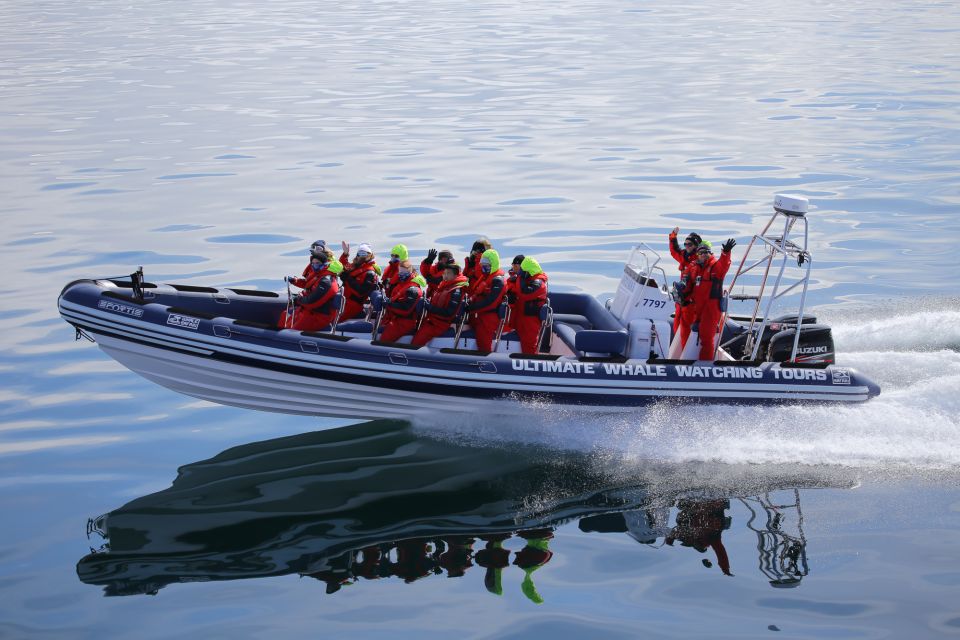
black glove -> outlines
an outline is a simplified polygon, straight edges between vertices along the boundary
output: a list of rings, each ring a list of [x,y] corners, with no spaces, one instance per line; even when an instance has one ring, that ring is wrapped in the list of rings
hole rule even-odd
[[[294,294],[291,299],[294,306],[296,306],[300,304],[301,295],[299,294]]]
[[[722,246],[722,251],[725,253],[730,253],[733,247],[737,244],[735,239],[729,238]]]
[[[469,303],[465,303],[463,306],[463,309],[464,313],[469,313],[470,311],[470,305]]]
[[[483,253],[486,249],[485,245],[481,241],[476,241],[472,246],[471,253],[478,252]]]
[[[466,267],[469,269],[474,267],[476,260],[474,255],[470,254],[465,260]]]
[[[295,283],[298,277],[294,276],[285,276],[283,280],[287,283]]]
[[[431,264],[432,264],[436,258],[438,254],[437,250],[433,248],[428,251],[426,261]]]

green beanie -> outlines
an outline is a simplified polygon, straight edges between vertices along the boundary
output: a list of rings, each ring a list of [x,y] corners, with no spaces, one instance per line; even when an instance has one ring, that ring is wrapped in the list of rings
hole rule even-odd
[[[531,257],[525,257],[520,266],[521,270],[532,276],[543,273],[543,270],[536,259]]]
[[[397,255],[401,261],[409,259],[409,252],[407,247],[403,244],[397,244],[392,247],[390,251],[391,255]]]
[[[499,255],[497,251],[493,249],[487,249],[481,256],[481,260],[485,258],[490,262],[491,266],[491,273],[498,271],[500,268],[500,260]]]
[[[712,243],[708,241],[704,240],[698,245],[697,250],[698,252],[702,249],[706,248],[708,251],[712,253]]]
[[[427,288],[427,282],[422,275],[418,274],[412,278],[412,281],[418,285],[421,289],[426,290]]]
[[[344,267],[340,262],[335,260],[331,260],[325,265],[328,270],[335,275],[339,274],[343,271]]]

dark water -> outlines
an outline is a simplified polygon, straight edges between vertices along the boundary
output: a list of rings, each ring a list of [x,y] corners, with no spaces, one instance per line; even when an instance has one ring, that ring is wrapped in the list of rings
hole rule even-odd
[[[0,6],[0,267],[0,507],[6,532],[0,543],[0,637],[267,638],[312,634],[357,637],[949,637],[960,633],[960,291],[955,276],[960,235],[959,9],[946,2],[709,3],[373,2],[358,5],[202,0],[191,3],[7,3]],[[629,248],[641,240],[662,248],[672,226],[744,242],[764,220],[778,190],[808,196],[815,270],[808,301],[833,328],[842,365],[860,368],[884,388],[881,397],[862,406],[749,408],[656,406],[630,415],[594,419],[535,406],[521,422],[440,414],[413,425],[288,417],[216,407],[162,390],[117,366],[58,319],[55,300],[63,284],[76,278],[125,274],[142,264],[150,280],[282,290],[282,275],[301,270],[311,240],[371,242],[379,252],[402,240],[417,258],[432,246],[465,253],[478,233],[487,234],[503,255],[535,255],[556,289],[611,294]]]

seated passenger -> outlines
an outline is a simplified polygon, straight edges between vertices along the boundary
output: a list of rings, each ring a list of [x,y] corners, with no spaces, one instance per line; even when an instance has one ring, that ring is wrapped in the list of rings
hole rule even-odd
[[[520,267],[525,257],[522,253],[513,258],[513,260],[508,275],[506,288],[507,288],[506,298],[511,308],[511,315],[504,327],[504,334],[514,330],[515,326],[514,320],[516,315],[514,309],[517,299],[517,290]]]
[[[468,284],[467,278],[460,273],[460,266],[454,262],[445,265],[443,272],[443,278],[432,297],[425,306],[427,313],[424,321],[411,342],[415,345],[425,345],[432,339],[445,333],[455,318]]]
[[[398,280],[397,276],[400,262],[408,260],[409,254],[408,248],[403,244],[396,244],[391,249],[390,259],[388,264],[382,275],[381,281],[386,298],[389,297],[392,289],[397,284]]]
[[[522,261],[516,287],[516,301],[513,306],[512,323],[519,336],[522,353],[527,354],[536,354],[539,350],[538,338],[542,323],[540,316],[540,310],[546,302],[548,294],[548,279],[537,261],[531,257],[525,257]]]
[[[463,272],[472,286],[474,281],[482,277],[482,273],[480,267],[480,260],[483,253],[492,248],[490,241],[485,237],[481,236],[478,240],[473,243],[470,254],[465,258]]]
[[[281,326],[300,331],[321,331],[327,329],[336,316],[338,309],[334,307],[332,298],[340,291],[337,275],[343,271],[343,266],[338,262],[332,261],[324,262],[317,256],[312,256],[310,265],[312,273],[306,282],[303,293],[295,296],[292,301],[292,309],[290,315],[286,315]]]
[[[300,276],[285,276],[284,281],[303,289],[307,280],[314,272],[311,266],[311,261],[309,259],[308,263]],[[310,245],[309,252],[310,256],[320,257],[324,263],[329,262],[329,257],[324,240],[316,240]]]
[[[404,260],[398,264],[397,279],[397,284],[392,288],[389,299],[385,300],[384,307],[383,332],[379,339],[384,342],[395,342],[400,338],[411,333],[415,330],[418,319],[416,312],[416,307],[423,294],[420,284],[415,280],[410,260]]]
[[[498,308],[506,295],[506,276],[500,267],[499,256],[496,250],[490,249],[483,252],[479,261],[482,276],[471,283],[469,291],[470,298],[467,309],[470,314],[470,325],[474,331],[478,351],[490,352],[492,348],[492,342],[500,322]]]
[[[379,272],[379,268],[376,264],[374,255],[369,244],[363,243],[359,245],[356,255],[352,261],[349,260],[350,244],[342,242],[343,251],[339,260],[344,268],[341,278],[344,286],[345,306],[341,321],[353,319],[362,313],[364,304],[368,301],[370,293],[377,288]]]
[[[438,253],[436,249],[431,248],[428,252],[426,258],[420,263],[420,273],[424,278],[428,284],[426,295],[428,298],[432,296],[443,279],[444,266],[449,263],[455,262],[453,254],[450,250],[443,250]],[[434,265],[435,258],[438,262]]]

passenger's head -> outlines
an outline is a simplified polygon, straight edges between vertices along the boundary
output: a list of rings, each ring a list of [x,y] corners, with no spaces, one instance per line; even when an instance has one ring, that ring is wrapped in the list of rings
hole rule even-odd
[[[534,276],[544,272],[536,259],[531,257],[525,257],[520,266],[521,271],[529,276]]]
[[[512,262],[510,271],[514,273],[519,273],[520,269],[520,265],[521,265],[525,257],[523,254],[519,254],[514,257]]]
[[[485,274],[496,272],[500,267],[500,262],[498,252],[492,249],[488,249],[482,253],[480,260],[481,271]]]
[[[699,244],[697,251],[697,259],[698,263],[703,264],[707,261],[712,254],[712,244],[708,241],[704,241]]]
[[[471,250],[471,254],[475,256],[479,256],[492,247],[491,242],[484,236],[482,236],[473,243]]]
[[[446,249],[439,251],[438,258],[438,263],[442,266],[450,263],[455,261],[455,259],[452,251]]]
[[[354,263],[359,264],[373,260],[373,254],[371,246],[367,243],[361,243],[358,248],[354,259]]]
[[[409,257],[409,252],[406,246],[398,243],[391,248],[390,263],[396,263],[405,260]]]
[[[684,250],[688,253],[692,253],[695,251],[702,241],[702,237],[695,233],[691,233],[684,239]]]
[[[460,265],[453,263],[448,263],[444,268],[442,275],[443,281],[451,281],[455,279],[460,275],[461,269]]]
[[[312,256],[325,255],[326,251],[326,245],[324,240],[315,240],[311,245],[309,251]]]
[[[323,258],[326,258],[325,254],[322,259],[321,256],[315,255],[311,255],[310,262],[310,266],[314,272],[321,270],[324,266],[326,262]]]
[[[409,260],[403,260],[399,262],[398,271],[398,279],[401,281],[405,281],[410,279],[413,274],[412,265]]]

